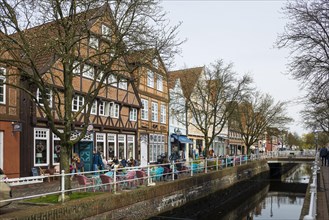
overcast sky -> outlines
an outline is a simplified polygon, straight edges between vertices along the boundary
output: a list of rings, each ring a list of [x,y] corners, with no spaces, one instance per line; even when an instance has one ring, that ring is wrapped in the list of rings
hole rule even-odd
[[[175,58],[176,65],[173,69],[179,69],[199,66],[208,65],[218,59],[223,59],[225,63],[234,62],[234,70],[241,75],[248,73],[253,77],[257,88],[262,92],[270,94],[277,101],[289,101],[288,112],[289,116],[294,118],[295,122],[289,125],[291,131],[296,132],[300,135],[311,131],[305,130],[302,126],[302,119],[298,113],[304,107],[294,102],[304,93],[298,89],[298,83],[286,74],[289,51],[275,48],[275,43],[278,33],[282,33],[286,22],[280,10],[286,1],[274,0],[256,0],[252,1],[234,0],[228,1],[214,0],[210,1],[194,0],[190,1],[166,0],[162,2],[163,9],[168,12],[168,18],[174,25],[181,21],[183,22],[180,28],[179,38],[188,40],[182,46],[182,55]]]

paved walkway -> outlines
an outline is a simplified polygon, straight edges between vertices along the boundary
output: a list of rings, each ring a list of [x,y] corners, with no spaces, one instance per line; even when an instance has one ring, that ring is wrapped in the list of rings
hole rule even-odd
[[[317,220],[329,220],[329,167],[327,166],[321,166],[319,182],[317,183],[319,184],[318,189],[317,210]]]

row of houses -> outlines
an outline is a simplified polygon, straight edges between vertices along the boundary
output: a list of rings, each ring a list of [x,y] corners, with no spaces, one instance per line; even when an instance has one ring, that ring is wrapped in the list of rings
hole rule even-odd
[[[84,116],[87,112],[82,112],[75,120],[72,137],[79,135],[82,127],[87,127],[88,132],[80,141],[73,146],[72,153],[78,153],[85,164],[85,170],[92,170],[92,155],[94,150],[99,151],[107,161],[114,158],[125,159],[133,158],[138,160],[142,166],[157,161],[157,157],[162,154],[170,155],[177,152],[181,158],[188,160],[201,154],[205,143],[202,133],[182,120],[177,120],[175,103],[185,103],[184,97],[190,96],[194,91],[194,86],[198,80],[202,80],[205,69],[201,67],[172,71],[168,71],[159,53],[149,53],[151,57],[146,65],[139,65],[138,61],[132,58],[123,60],[127,69],[123,69],[122,74],[109,74],[104,83],[104,87],[93,102],[88,123],[85,123]],[[37,86],[28,83],[18,78],[6,77],[9,73],[18,72],[16,68],[9,65],[0,64],[0,138],[0,166],[9,177],[17,177],[30,176],[32,167],[51,167],[59,164],[61,147],[59,138],[54,134],[49,125],[49,121],[41,108],[44,104],[51,109],[58,105],[58,99],[54,95],[51,90],[47,91],[47,96],[42,96]],[[90,96],[88,92],[93,80],[101,75],[98,68],[97,63],[83,63],[76,59],[75,64],[73,84],[74,90],[74,97],[72,101],[72,112],[78,112]],[[212,149],[215,155],[234,155],[247,153],[240,134],[226,126],[212,144]],[[107,35],[110,22],[106,17],[102,16],[92,22],[90,28],[94,34],[88,37],[85,47],[81,48],[80,54],[88,54],[100,49],[103,41],[107,42]],[[60,84],[47,74],[51,72],[61,79],[64,66],[48,51],[47,56],[43,56],[38,65],[44,69],[44,80],[60,89]],[[63,124],[59,119],[54,126],[60,129]],[[27,91],[35,94],[37,100],[31,99]],[[33,29],[34,32],[41,31],[49,24],[45,24],[42,28]],[[186,114],[182,114],[180,119],[190,120]],[[15,88],[15,84],[25,88],[25,90]],[[2,53],[2,56],[12,56],[12,54]],[[58,117],[54,112],[54,118]]]

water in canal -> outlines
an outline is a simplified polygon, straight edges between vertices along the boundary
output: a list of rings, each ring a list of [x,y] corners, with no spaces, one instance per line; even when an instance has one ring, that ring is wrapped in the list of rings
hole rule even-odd
[[[310,166],[305,164],[301,164],[289,173],[289,175],[282,176],[280,180],[263,181],[265,183],[249,183],[255,185],[255,189],[252,191],[245,192],[240,196],[232,201],[228,201],[223,204],[214,204],[215,198],[210,196],[188,204],[184,206],[151,218],[152,220],[159,219],[202,219],[206,220],[210,219],[231,220],[257,220],[266,220],[273,219],[292,220],[299,219],[304,200],[305,194],[311,171]]]

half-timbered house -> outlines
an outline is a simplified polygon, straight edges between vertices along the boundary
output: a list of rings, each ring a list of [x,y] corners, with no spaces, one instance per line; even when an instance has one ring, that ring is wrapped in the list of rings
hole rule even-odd
[[[18,77],[9,76],[9,72],[17,72],[17,70],[7,65],[0,65],[0,168],[4,170],[4,171],[8,177],[18,177],[20,172],[20,145],[21,125],[19,117],[20,108],[19,103],[19,95],[20,93],[18,89],[12,86],[10,86],[5,84],[9,82],[16,85],[19,81]],[[0,57],[7,56],[12,56],[8,53],[1,53]]]
[[[149,53],[144,52],[145,59],[140,57],[138,52],[134,53],[131,57],[138,57],[138,59],[130,59],[131,66],[134,68],[133,74],[136,80],[136,84],[138,89],[138,93],[142,103],[142,107],[139,116],[139,126],[138,133],[140,157],[141,164],[145,165],[149,162],[156,162],[159,155],[168,153],[168,110],[169,100],[168,79],[168,75],[164,64],[158,54],[151,49]],[[140,65],[139,60],[143,60],[143,65]]]
[[[84,19],[89,23],[85,25],[89,28],[88,35],[83,37],[75,54],[73,84],[74,91],[71,109],[75,116],[75,121],[71,135],[72,139],[81,134],[81,128],[87,127],[87,133],[78,143],[73,146],[72,152],[78,153],[84,164],[85,171],[92,170],[92,159],[93,151],[99,151],[107,161],[115,157],[119,159],[134,157],[138,157],[137,143],[138,115],[142,104],[135,85],[131,79],[124,57],[117,59],[110,65],[104,65],[107,56],[112,56],[111,51],[105,51],[97,58],[92,58],[98,51],[102,51],[106,45],[111,44],[114,34],[110,31],[113,26],[111,19],[105,11],[109,8],[104,7],[87,11],[85,16],[91,16],[93,19]],[[20,176],[30,176],[32,167],[51,167],[60,164],[61,141],[52,131],[47,116],[42,109],[45,102],[51,110],[56,129],[61,129],[65,123],[60,116],[63,112],[65,96],[63,96],[64,68],[63,62],[57,58],[56,54],[51,51],[46,51],[38,61],[37,66],[42,73],[42,82],[50,86],[46,95],[42,95],[40,88],[26,81],[21,80],[21,86],[35,95],[35,100],[25,92],[21,92],[19,104],[24,110],[18,115],[17,104],[9,99],[14,100],[14,90],[10,91],[11,96],[6,96],[6,102],[0,103],[0,108],[7,122],[1,122],[1,125],[11,132],[11,123],[16,120],[22,123],[22,130],[20,140]],[[44,30],[51,30],[55,22],[51,22],[25,31],[26,34],[33,33],[33,39],[51,37],[55,36],[45,36],[50,32],[43,34]],[[101,83],[101,87],[93,104],[87,101],[92,99],[92,92]],[[102,84],[100,80],[106,72],[106,79]],[[93,105],[87,113],[86,103]],[[0,126],[0,141],[4,138]],[[5,137],[14,140],[15,133],[9,133],[14,137]],[[4,157],[4,164],[8,163]],[[0,85],[0,98],[2,89]],[[4,88],[8,91],[11,88]],[[17,113],[13,114],[14,109]],[[9,157],[12,161],[13,156]]]

